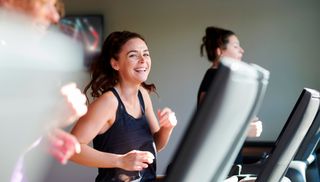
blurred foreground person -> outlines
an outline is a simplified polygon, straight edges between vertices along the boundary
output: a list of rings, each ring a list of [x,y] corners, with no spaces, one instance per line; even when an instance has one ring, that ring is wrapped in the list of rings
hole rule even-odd
[[[1,111],[0,118],[3,130],[0,135],[1,155],[1,168],[0,173],[1,181],[41,181],[48,157],[44,154],[48,151],[62,163],[66,163],[73,153],[79,152],[80,147],[77,139],[62,129],[86,113],[85,97],[72,81],[78,81],[81,77],[84,69],[82,60],[81,46],[76,44],[61,33],[46,30],[50,25],[59,21],[60,17],[56,7],[57,0],[0,0],[0,79],[1,89],[0,93],[1,101],[0,107]],[[32,165],[23,165],[24,155],[31,159]],[[40,143],[47,143],[49,147],[44,148],[45,152],[42,151]],[[26,172],[28,172],[28,179],[24,178]]]

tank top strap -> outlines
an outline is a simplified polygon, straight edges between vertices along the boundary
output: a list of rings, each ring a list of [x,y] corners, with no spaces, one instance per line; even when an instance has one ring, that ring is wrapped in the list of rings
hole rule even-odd
[[[145,107],[143,97],[141,92],[139,89],[138,94],[138,96],[140,104],[141,109],[143,114],[145,113]]]
[[[113,87],[109,89],[116,97],[119,103],[118,109],[119,108],[125,108],[123,103],[120,97],[120,96],[117,91],[114,87]]]
[[[113,92],[114,96],[115,95],[119,102],[119,108],[121,108],[125,109],[125,107],[120,97],[120,96],[117,91],[113,86],[112,88],[108,89]],[[142,94],[140,90],[138,90],[138,96],[140,104],[141,109],[143,114],[145,114],[145,106]]]

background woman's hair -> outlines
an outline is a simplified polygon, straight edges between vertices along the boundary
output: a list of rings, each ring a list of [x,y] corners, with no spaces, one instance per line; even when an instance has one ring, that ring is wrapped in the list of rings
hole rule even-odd
[[[235,35],[235,33],[230,30],[225,29],[217,27],[211,26],[206,28],[205,36],[202,39],[202,43],[200,47],[200,53],[202,57],[204,54],[203,48],[204,49],[205,48],[207,56],[209,61],[212,62],[216,60],[218,56],[216,51],[217,49],[218,48],[225,49],[228,42],[229,42],[229,38],[231,35]]]

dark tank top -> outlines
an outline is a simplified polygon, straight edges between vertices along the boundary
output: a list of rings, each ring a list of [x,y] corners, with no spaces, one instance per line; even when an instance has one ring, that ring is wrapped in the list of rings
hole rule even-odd
[[[156,153],[152,134],[148,123],[145,114],[145,108],[143,98],[139,89],[138,96],[142,113],[142,115],[140,118],[135,118],[128,113],[119,95],[115,89],[111,87],[110,92],[111,90],[118,100],[118,106],[115,121],[109,130],[102,134],[98,135],[94,138],[93,143],[94,148],[100,151],[111,153],[120,154],[125,154],[132,150],[149,151],[156,157]],[[152,164],[151,164],[146,168],[141,171],[127,171],[122,169],[116,168],[98,168],[98,175],[95,181],[98,182],[118,182],[127,181],[131,181],[135,180],[143,182],[151,181],[155,181],[156,175],[156,158],[155,158]]]

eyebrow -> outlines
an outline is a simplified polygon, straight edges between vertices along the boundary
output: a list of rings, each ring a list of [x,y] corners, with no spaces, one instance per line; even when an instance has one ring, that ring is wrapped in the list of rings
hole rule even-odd
[[[128,52],[127,52],[126,56],[127,55],[133,52],[134,53],[138,53],[140,51],[135,50],[131,50]],[[142,51],[145,53],[146,52],[150,52],[148,51],[150,50],[146,49]]]
[[[232,44],[240,45],[240,42],[229,42]]]

